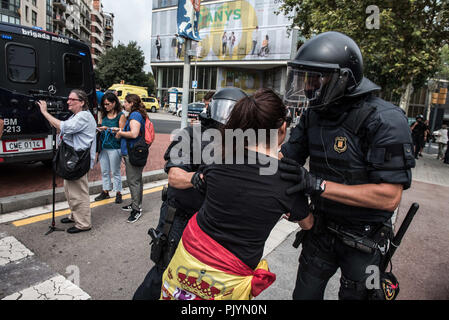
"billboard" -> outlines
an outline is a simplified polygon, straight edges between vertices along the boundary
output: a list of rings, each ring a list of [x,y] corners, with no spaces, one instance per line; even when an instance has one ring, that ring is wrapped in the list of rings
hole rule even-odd
[[[198,33],[198,29],[200,9],[200,0],[179,0],[178,3],[177,13],[178,35],[182,37],[189,38],[193,40],[199,41],[200,37]]]
[[[194,50],[197,46],[200,56],[197,61],[222,61],[245,60],[286,60],[290,59],[292,40],[287,32],[287,28],[290,24],[289,18],[281,14],[277,15],[273,12],[278,10],[278,0],[237,0],[201,5],[199,16],[199,33],[201,40],[192,44]],[[174,36],[177,32],[177,9],[163,10],[152,13],[152,62],[174,62],[183,60],[183,40]],[[158,49],[156,45],[158,35],[160,40]]]

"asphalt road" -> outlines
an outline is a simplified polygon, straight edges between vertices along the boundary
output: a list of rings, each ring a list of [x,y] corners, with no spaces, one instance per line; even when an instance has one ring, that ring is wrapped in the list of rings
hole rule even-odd
[[[47,220],[30,224],[20,227],[16,227],[10,223],[0,225],[0,231],[17,238],[21,242],[54,271],[68,278],[74,268],[78,268],[79,272],[80,287],[90,295],[92,299],[113,300],[122,299],[127,300],[131,299],[135,291],[153,264],[149,258],[149,242],[150,238],[147,234],[148,229],[156,225],[159,218],[159,211],[161,203],[161,192],[157,191],[144,196],[142,217],[136,222],[132,224],[126,222],[129,213],[121,210],[121,206],[128,204],[130,200],[126,199],[122,205],[113,203],[97,207],[92,209],[92,221],[93,227],[91,231],[77,234],[69,234],[65,232],[54,232],[49,235],[44,235],[51,224],[51,220]],[[73,225],[60,223],[61,216],[56,219],[56,226],[65,229]]]

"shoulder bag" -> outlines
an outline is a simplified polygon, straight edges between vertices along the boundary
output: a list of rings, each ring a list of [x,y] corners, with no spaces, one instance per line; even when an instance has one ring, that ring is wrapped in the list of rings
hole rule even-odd
[[[76,180],[82,177],[89,171],[90,167],[90,147],[85,150],[79,151],[75,151],[75,149],[62,141],[57,150],[55,155],[53,159],[53,169],[57,175],[61,177],[66,180]]]

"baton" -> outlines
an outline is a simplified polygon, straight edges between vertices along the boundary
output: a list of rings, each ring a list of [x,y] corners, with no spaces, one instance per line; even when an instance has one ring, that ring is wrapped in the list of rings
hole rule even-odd
[[[410,208],[407,214],[398,231],[391,242],[390,248],[387,252],[380,266],[380,271],[384,273],[386,269],[396,250],[400,245],[403,238],[419,207],[419,203],[413,203]]]

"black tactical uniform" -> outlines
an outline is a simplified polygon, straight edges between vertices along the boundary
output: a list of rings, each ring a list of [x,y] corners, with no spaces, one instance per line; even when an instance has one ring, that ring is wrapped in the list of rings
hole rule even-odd
[[[293,295],[293,299],[322,299],[328,280],[340,267],[342,273],[339,299],[366,299],[369,295],[364,281],[368,276],[366,266],[379,265],[382,252],[379,248],[386,244],[391,230],[390,219],[393,213],[383,210],[350,206],[339,202],[326,199],[320,196],[321,181],[326,180],[347,185],[376,184],[381,183],[402,184],[404,189],[410,188],[411,174],[410,168],[414,166],[413,147],[407,120],[401,109],[371,94],[380,89],[361,74],[361,54],[354,41],[341,33],[327,32],[309,41],[299,51],[297,57],[289,67],[289,81],[311,81],[307,83],[292,83],[286,97],[286,102],[299,101],[309,105],[301,117],[299,123],[292,131],[288,142],[282,146],[282,155],[304,165],[308,157],[311,176],[316,183],[313,187],[317,192],[311,194],[311,202],[314,212],[315,221],[313,229],[306,233],[300,258],[296,285]],[[341,82],[347,72],[351,73],[346,82]]]
[[[164,169],[167,174],[171,168],[177,167],[187,172],[197,172],[192,179],[193,188],[178,189],[168,185],[165,196],[161,207],[160,218],[157,228],[148,230],[153,242],[151,253],[151,258],[156,265],[149,271],[144,280],[135,293],[133,300],[156,300],[160,298],[162,282],[162,276],[171,259],[174,254],[188,221],[201,207],[204,201],[204,190],[200,190],[203,185],[202,180],[197,177],[200,173],[199,169],[202,164],[195,158],[202,159],[193,153],[196,149],[202,150],[211,142],[207,141],[203,142],[196,136],[193,127],[186,127],[181,135],[169,145],[164,155],[166,162]],[[201,114],[201,132],[209,128],[217,128],[225,122],[235,103],[246,95],[243,91],[237,88],[224,88],[215,93],[208,109],[208,114]],[[190,153],[185,160],[181,160],[186,155],[180,144],[185,136],[189,136]],[[178,159],[172,159],[172,155],[177,155]]]

